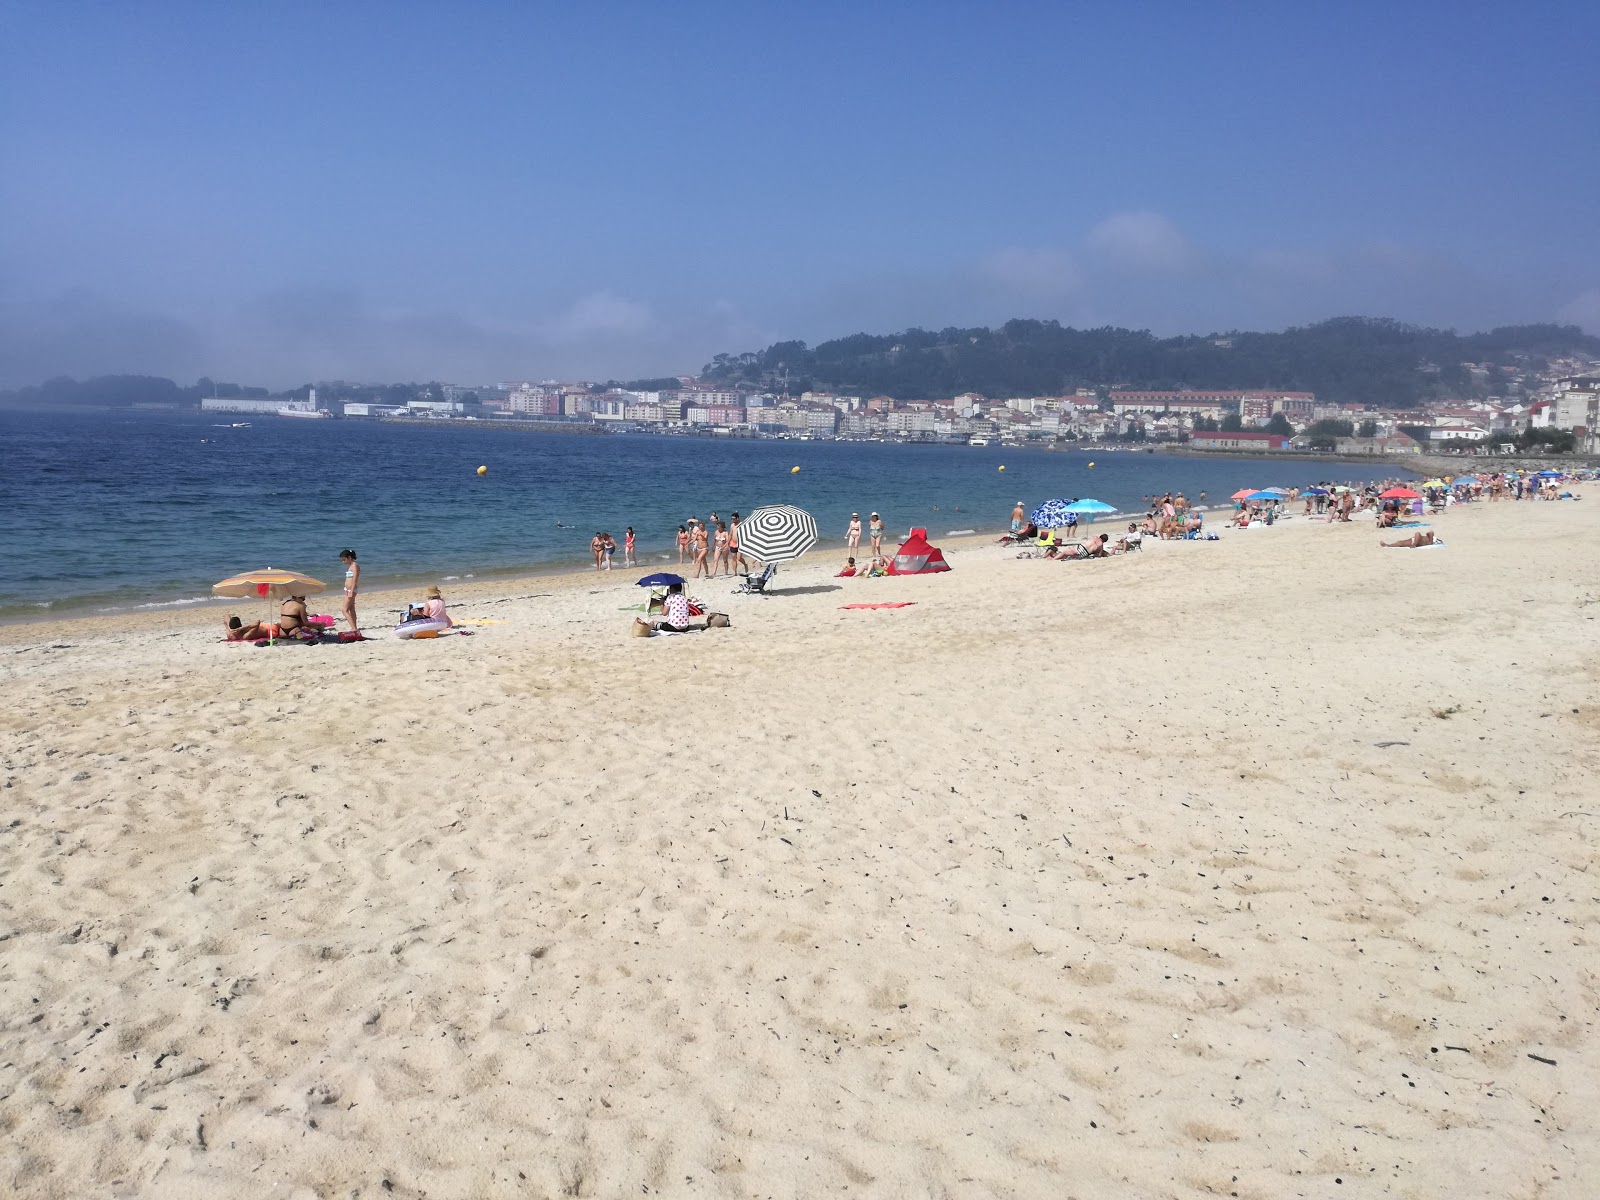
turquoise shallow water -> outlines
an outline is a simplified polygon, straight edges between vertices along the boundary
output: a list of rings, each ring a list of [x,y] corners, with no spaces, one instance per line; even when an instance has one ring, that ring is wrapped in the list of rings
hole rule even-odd
[[[787,501],[816,514],[827,546],[842,546],[851,511],[880,511],[892,536],[925,525],[934,539],[955,530],[1002,530],[1014,502],[1093,496],[1126,511],[1143,509],[1145,496],[1171,489],[1221,502],[1241,486],[1291,486],[1326,479],[1355,482],[1400,472],[1316,461],[1271,463],[1105,451],[1056,453],[1014,448],[543,434],[477,425],[390,425],[352,421],[254,420],[248,429],[224,428],[221,414],[45,413],[0,410],[0,501],[10,518],[0,544],[0,619],[204,601],[212,582],[244,569],[269,565],[301,570],[336,585],[342,572],[336,553],[346,545],[359,551],[366,585],[585,565],[588,539],[597,530],[636,529],[642,564],[677,558],[672,536],[683,519]]]

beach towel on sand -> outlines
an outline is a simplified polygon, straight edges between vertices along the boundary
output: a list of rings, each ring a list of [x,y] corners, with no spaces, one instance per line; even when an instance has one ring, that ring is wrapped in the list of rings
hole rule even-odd
[[[914,604],[917,602],[902,601],[900,602],[858,603],[854,603],[841,606],[842,609],[864,610],[869,609],[894,609],[906,607]]]

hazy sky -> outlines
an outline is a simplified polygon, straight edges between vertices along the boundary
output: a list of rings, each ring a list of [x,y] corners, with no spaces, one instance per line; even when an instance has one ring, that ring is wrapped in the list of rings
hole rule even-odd
[[[1340,314],[1383,315],[1461,329],[1560,319],[1600,332],[1600,71],[1600,3],[886,4],[413,4],[0,3],[0,385],[121,371],[287,385],[319,378],[453,380],[663,374],[697,370],[715,352],[758,348],[770,341],[1037,317],[1174,332],[1283,327]]]

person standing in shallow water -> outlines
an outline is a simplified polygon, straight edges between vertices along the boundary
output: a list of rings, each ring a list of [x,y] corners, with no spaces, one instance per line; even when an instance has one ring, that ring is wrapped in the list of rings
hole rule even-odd
[[[356,600],[359,584],[360,569],[354,549],[341,550],[339,557],[346,567],[343,594],[343,616],[352,632],[359,631],[356,609]]]

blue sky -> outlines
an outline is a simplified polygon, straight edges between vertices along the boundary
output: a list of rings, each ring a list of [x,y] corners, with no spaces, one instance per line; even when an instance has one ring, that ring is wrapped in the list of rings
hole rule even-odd
[[[712,355],[780,340],[1040,317],[1177,332],[1275,327],[1359,312],[1460,328],[1563,319],[1600,333],[1600,78],[1582,56],[1600,41],[1600,5],[860,4],[37,4],[0,0],[0,387],[60,374],[136,371],[286,385],[312,379],[614,377],[694,371]]]

